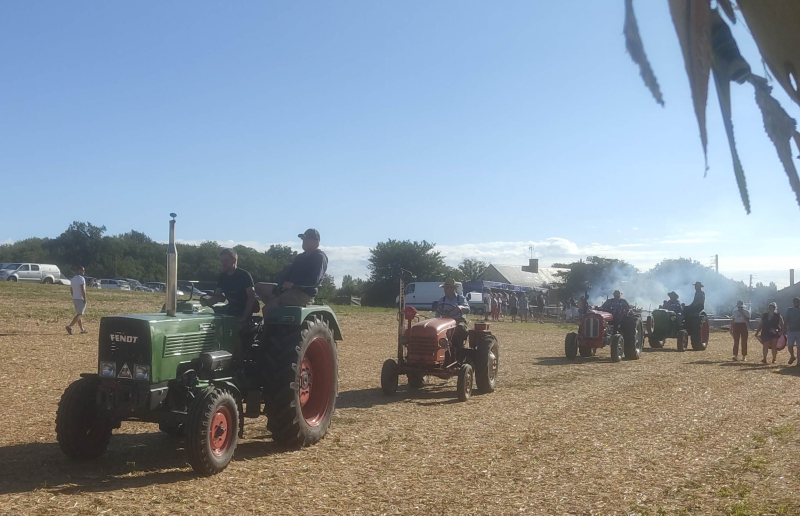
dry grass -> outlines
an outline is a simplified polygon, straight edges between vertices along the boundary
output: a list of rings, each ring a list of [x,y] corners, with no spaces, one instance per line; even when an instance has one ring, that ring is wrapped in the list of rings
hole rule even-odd
[[[731,362],[728,334],[714,334],[707,352],[646,351],[641,361],[611,364],[607,350],[599,350],[597,358],[569,364],[563,357],[564,326],[502,323],[493,325],[502,349],[498,391],[463,403],[455,402],[454,382],[435,380],[421,392],[407,392],[404,387],[392,398],[383,397],[378,387],[381,363],[393,354],[395,325],[393,312],[345,307],[338,310],[345,339],[340,346],[340,398],[329,435],[317,445],[300,451],[280,449],[268,439],[264,419],[248,420],[235,459],[224,473],[212,478],[197,478],[186,464],[181,444],[159,433],[153,425],[124,423],[104,457],[81,465],[63,458],[54,440],[54,415],[62,390],[81,373],[95,369],[98,320],[101,314],[152,311],[161,307],[161,296],[136,293],[89,292],[88,335],[67,336],[63,328],[72,315],[67,289],[54,286],[0,284],[0,348],[0,387],[5,393],[4,430],[0,436],[0,513],[63,514],[398,514],[416,512],[423,514],[800,514],[796,431],[799,427],[796,368]],[[755,360],[760,350],[753,346],[750,356]]]

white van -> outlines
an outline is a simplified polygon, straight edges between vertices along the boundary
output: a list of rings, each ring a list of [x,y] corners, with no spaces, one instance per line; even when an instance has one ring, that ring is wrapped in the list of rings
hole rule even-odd
[[[440,286],[444,282],[413,282],[406,285],[404,290],[405,294],[405,304],[421,310],[431,310],[433,301],[437,301],[444,296],[444,289]],[[461,282],[456,282],[456,292],[463,295],[463,288]],[[399,296],[397,296],[396,303],[399,303]]]
[[[48,264],[20,263],[10,263],[0,270],[0,280],[5,281],[12,281],[37,282],[41,283],[52,284],[61,278],[61,274],[59,269],[56,265]]]
[[[484,304],[482,294],[482,292],[475,291],[467,293],[466,298],[470,307],[470,313],[478,315],[484,315]]]

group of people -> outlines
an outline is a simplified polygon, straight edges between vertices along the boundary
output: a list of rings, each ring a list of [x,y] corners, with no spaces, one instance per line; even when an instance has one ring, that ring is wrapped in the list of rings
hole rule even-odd
[[[533,299],[529,300],[527,292],[499,291],[493,291],[485,287],[482,296],[484,308],[485,321],[489,321],[490,316],[493,321],[498,321],[506,315],[511,315],[511,322],[516,322],[518,316],[521,322],[527,322],[530,315],[531,301],[535,303],[535,313],[538,317],[539,322],[543,322],[544,312],[544,307],[546,303],[546,296],[542,293],[535,293]]]
[[[785,345],[789,348],[790,355],[789,364],[793,364],[799,356],[794,353],[796,345],[800,354],[800,298],[794,297],[792,306],[787,309],[784,317],[778,311],[777,303],[773,302],[769,304],[767,312],[762,315],[754,335],[762,344],[763,357],[761,363],[766,364],[771,350],[772,363],[776,362],[779,343],[782,336],[786,339]],[[733,350],[733,361],[739,360],[739,348],[741,343],[741,360],[747,360],[747,344],[750,331],[749,329],[750,313],[744,306],[744,302],[740,299],[732,315],[730,331],[734,341]]]

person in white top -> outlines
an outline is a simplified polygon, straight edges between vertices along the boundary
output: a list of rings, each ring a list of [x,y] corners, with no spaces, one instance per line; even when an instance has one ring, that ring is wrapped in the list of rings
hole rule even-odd
[[[71,336],[73,332],[72,327],[77,323],[80,329],[80,334],[86,334],[87,332],[84,328],[82,321],[82,316],[85,311],[87,303],[86,298],[86,282],[83,276],[85,270],[83,266],[76,267],[76,274],[71,280],[71,291],[72,299],[75,309],[76,314],[70,324],[65,327],[67,331]]]
[[[744,307],[744,301],[738,300],[736,309],[732,312],[730,333],[734,339],[733,356],[734,361],[738,360],[738,354],[740,339],[742,347],[742,360],[747,361],[747,343],[749,332],[748,322],[750,318],[750,313]]]

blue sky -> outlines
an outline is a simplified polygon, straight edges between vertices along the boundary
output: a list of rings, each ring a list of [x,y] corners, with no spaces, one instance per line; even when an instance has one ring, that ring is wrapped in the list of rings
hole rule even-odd
[[[544,264],[594,254],[624,258],[644,270],[664,258],[691,257],[707,264],[713,254],[720,254],[720,271],[733,277],[788,283],[788,267],[800,268],[799,209],[763,126],[750,86],[733,86],[735,131],[750,190],[753,214],[747,217],[739,199],[715,94],[709,95],[709,172],[703,177],[704,162],[681,54],[665,2],[637,1],[635,6],[645,47],[666,98],[665,109],[655,103],[623,47],[623,1],[530,2],[437,1],[365,2],[5,2],[0,9],[0,58],[4,71],[0,87],[0,172],[6,193],[0,205],[0,243],[35,236],[57,236],[74,219],[105,225],[111,235],[135,229],[164,240],[168,212],[179,213],[178,235],[185,241],[219,240],[262,247],[288,241],[307,227],[319,228],[337,280],[346,273],[364,276],[368,247],[388,238],[435,241],[451,263],[470,256],[500,263],[524,263],[531,243]],[[733,29],[756,73],[763,69],[747,29],[740,23]],[[794,118],[800,110],[778,89],[774,95]]]

